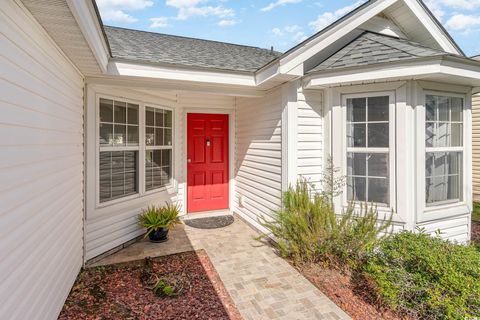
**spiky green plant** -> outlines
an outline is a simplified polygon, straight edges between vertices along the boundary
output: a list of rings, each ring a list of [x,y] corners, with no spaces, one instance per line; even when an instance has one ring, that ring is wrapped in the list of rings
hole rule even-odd
[[[170,228],[175,224],[179,223],[179,218],[180,208],[178,204],[165,203],[167,204],[164,207],[150,206],[145,210],[138,216],[138,222],[140,226],[147,229],[147,233],[145,235],[146,238],[150,233],[155,232],[163,228]]]
[[[368,253],[372,251],[381,239],[389,236],[392,222],[392,215],[386,219],[380,218],[376,207],[365,204],[358,208],[351,204],[341,215],[337,215],[333,203],[334,197],[340,194],[340,190],[344,184],[343,180],[335,177],[335,169],[331,162],[324,174],[325,179],[322,192],[315,191],[315,187],[305,179],[300,179],[295,187],[291,187],[283,194],[283,208],[275,213],[272,219],[268,220],[264,219],[260,221],[270,232],[274,239],[278,249],[282,255],[291,259],[296,263],[323,262],[329,265],[341,267],[346,266],[354,268],[361,264]]]

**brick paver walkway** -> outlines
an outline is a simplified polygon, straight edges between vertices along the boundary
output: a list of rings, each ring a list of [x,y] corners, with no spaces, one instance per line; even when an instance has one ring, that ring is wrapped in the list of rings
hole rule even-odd
[[[254,239],[258,234],[237,217],[235,223],[225,228],[209,230],[201,230],[182,225],[171,232],[170,240],[166,243],[160,244],[154,244],[144,241],[136,243],[114,254],[99,261],[96,265],[124,262],[143,258],[149,256],[158,256],[197,249],[205,249],[219,275],[241,314],[246,319],[349,319],[351,318],[285,261],[274,253],[272,248]]]

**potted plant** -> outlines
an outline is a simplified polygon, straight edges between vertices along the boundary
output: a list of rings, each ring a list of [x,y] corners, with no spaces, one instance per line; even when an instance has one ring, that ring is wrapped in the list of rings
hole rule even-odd
[[[168,203],[162,207],[150,206],[139,215],[138,220],[140,226],[148,229],[145,235],[145,239],[148,236],[151,242],[159,243],[160,242],[164,242],[168,240],[168,233],[170,228],[179,222],[179,207],[180,206]]]

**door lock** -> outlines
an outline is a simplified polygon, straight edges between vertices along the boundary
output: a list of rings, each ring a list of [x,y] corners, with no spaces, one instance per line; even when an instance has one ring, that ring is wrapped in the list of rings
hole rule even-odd
[[[206,146],[209,147],[211,146],[211,142],[210,139],[207,139],[206,142]]]

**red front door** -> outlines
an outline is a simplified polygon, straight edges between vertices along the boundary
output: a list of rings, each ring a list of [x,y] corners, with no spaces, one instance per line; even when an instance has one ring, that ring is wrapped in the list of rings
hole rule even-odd
[[[229,208],[229,160],[228,115],[210,114],[187,114],[187,209],[189,213],[216,210]]]

